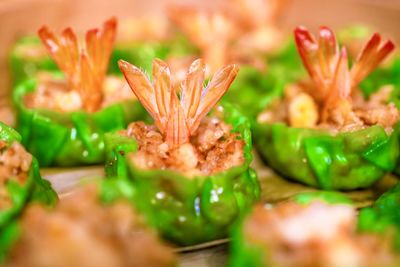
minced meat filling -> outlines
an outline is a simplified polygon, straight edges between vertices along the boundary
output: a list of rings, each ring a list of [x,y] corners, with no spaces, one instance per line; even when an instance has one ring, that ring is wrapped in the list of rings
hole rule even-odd
[[[349,205],[330,205],[319,202],[314,202],[307,206],[289,202],[280,204],[273,208],[257,206],[252,215],[246,222],[244,226],[244,233],[246,241],[266,250],[264,261],[270,266],[283,267],[332,267],[353,266],[364,267],[397,266],[399,259],[391,249],[391,243],[388,237],[369,234],[356,233],[356,210]]]
[[[241,165],[244,161],[243,151],[244,145],[244,141],[240,139],[238,133],[231,133],[231,127],[217,118],[206,117],[202,121],[195,134],[191,136],[190,143],[186,143],[175,148],[170,148],[164,139],[162,135],[155,126],[150,126],[146,125],[142,122],[135,122],[130,124],[126,130],[120,133],[135,138],[138,144],[138,151],[128,156],[137,167],[144,169],[168,169],[180,171],[189,176],[200,175],[208,175],[226,170],[232,167]]]
[[[63,112],[69,112],[81,110],[83,109],[83,101],[80,95],[77,91],[69,89],[66,82],[63,80],[58,80],[54,79],[44,72],[38,77],[39,81],[39,85],[35,91],[24,96],[24,102],[27,107],[33,109],[45,109]],[[102,91],[103,89],[103,100],[100,106],[102,108],[129,99],[134,99],[135,97],[127,83],[122,79],[115,76],[107,76],[104,81]]]
[[[399,111],[393,103],[388,103],[392,87],[388,86],[383,87],[367,99],[364,98],[360,90],[354,90],[351,97],[351,101],[337,101],[336,105],[325,114],[327,119],[322,122],[322,110],[324,103],[317,101],[315,97],[309,91],[310,84],[299,83],[290,85],[285,90],[284,97],[280,100],[273,101],[258,117],[259,123],[266,123],[283,122],[293,127],[316,128],[327,129],[334,133],[359,130],[374,125],[379,125],[383,127],[390,133],[397,122],[399,118]]]
[[[140,217],[136,215],[129,204],[121,201],[107,206],[99,204],[96,189],[90,186],[85,187],[62,199],[54,210],[49,211],[38,205],[30,206],[23,216],[21,226],[21,236],[12,250],[5,266],[54,267],[69,267],[73,266],[88,267],[114,267],[173,266],[175,259],[172,249],[159,242],[154,233],[145,226]]]
[[[22,184],[24,183],[28,176],[29,171],[32,161],[32,156],[27,152],[21,144],[15,142],[9,147],[6,142],[0,140],[0,209],[7,208],[12,204],[10,198],[6,189],[6,185],[9,180],[15,180]]]

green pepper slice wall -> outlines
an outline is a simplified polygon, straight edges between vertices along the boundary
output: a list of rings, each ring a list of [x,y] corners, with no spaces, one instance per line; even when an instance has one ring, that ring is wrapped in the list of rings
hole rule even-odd
[[[390,189],[378,198],[375,202],[372,207],[365,208],[360,211],[358,222],[358,230],[364,232],[370,232],[383,234],[390,235],[393,239],[394,246],[397,251],[400,252],[400,183]]]
[[[108,72],[114,74],[121,74],[120,70],[118,66],[118,61],[122,59],[136,66],[138,66],[150,74],[152,70],[152,63],[153,59],[158,58],[164,60],[171,56],[176,57],[183,57],[188,55],[192,55],[197,53],[193,46],[185,39],[182,36],[178,35],[171,40],[153,41],[131,41],[116,43],[113,50],[110,61]]]
[[[255,118],[274,98],[282,96],[285,86],[289,83],[294,81],[304,75],[304,71],[301,67],[301,63],[298,56],[296,47],[293,41],[291,40],[286,42],[281,50],[265,59],[266,65],[266,70],[262,71],[250,65],[242,65],[236,78],[227,92],[224,96],[223,99],[233,104],[245,115],[251,118]]]
[[[17,119],[18,129],[22,137],[22,143],[38,160],[41,166],[76,166],[100,163],[104,163],[104,142],[103,137],[104,133],[125,128],[129,122],[136,120],[145,118],[146,114],[139,102],[135,100],[127,100],[120,103],[114,104],[94,113],[89,113],[81,111],[66,113],[47,110],[34,109],[30,109],[25,106],[22,98],[28,93],[36,90],[37,82],[34,78],[24,82],[17,87],[13,93],[15,106],[17,111]]]
[[[9,58],[9,62],[11,77],[14,86],[27,79],[35,76],[38,71],[53,71],[58,69],[58,68],[54,61],[50,58],[40,40],[40,39],[34,36],[26,36],[17,41],[13,47],[10,53]]]
[[[313,187],[329,190],[349,190],[369,187],[378,180],[386,173],[392,171],[395,167],[399,152],[398,133],[400,129],[398,124],[389,136],[381,126],[373,126],[357,131],[340,133],[335,136],[320,130],[290,127],[282,123],[266,124],[257,123],[254,128],[256,146],[261,155],[266,159],[272,168],[286,177]]]
[[[21,212],[28,202],[39,202],[45,205],[52,205],[58,200],[57,195],[48,181],[41,178],[39,171],[39,166],[36,159],[32,157],[32,162],[27,179],[22,185],[20,183],[11,179],[4,184],[5,188],[10,196],[12,204],[11,207],[4,209],[0,209],[0,265],[10,245],[12,244],[16,237],[17,233],[14,226],[14,221]],[[18,142],[21,140],[21,136],[14,130],[10,127],[1,122],[0,123],[0,139],[4,141],[10,146],[13,142]]]
[[[244,152],[245,160],[244,164],[214,175],[206,176],[187,177],[178,172],[169,170],[145,170],[137,168],[127,160],[126,155],[137,150],[137,145],[134,139],[115,134],[106,134],[107,155],[106,172],[108,176],[118,176],[117,181],[112,182],[121,184],[119,191],[125,190],[129,187],[122,185],[132,183],[134,189],[132,193],[134,205],[147,219],[150,224],[157,228],[163,237],[180,245],[192,245],[220,238],[226,237],[230,226],[240,215],[247,211],[250,207],[260,196],[260,189],[256,174],[249,166],[252,159],[251,150],[252,148],[250,126],[249,120],[227,103],[224,107],[224,121],[233,126],[233,131],[238,132],[245,142]],[[110,193],[109,198],[116,194]]]

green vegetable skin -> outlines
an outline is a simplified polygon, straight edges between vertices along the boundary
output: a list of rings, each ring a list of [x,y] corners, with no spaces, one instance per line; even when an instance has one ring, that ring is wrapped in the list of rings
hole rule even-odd
[[[34,36],[28,36],[18,40],[12,49],[10,53],[9,59],[9,63],[11,72],[11,78],[14,85],[16,85],[27,79],[35,76],[38,71],[48,71],[57,70],[58,68],[52,59],[48,56],[47,52],[43,46],[38,38]]]
[[[400,182],[398,184],[386,192],[381,196],[377,200],[372,207],[362,209],[359,214],[358,227],[359,230],[365,232],[371,232],[385,234],[389,233],[391,237],[392,236],[395,249],[400,252]]]
[[[300,77],[304,72],[301,65],[294,42],[292,41],[286,43],[281,51],[266,60],[267,64],[266,71],[261,71],[254,67],[247,65],[242,65],[238,74],[238,75],[225,95],[223,99],[235,105],[242,113],[251,118],[255,118],[257,114],[261,112],[273,99],[282,95],[286,85]],[[292,69],[296,71],[287,72],[288,69]]]
[[[386,192],[376,200],[373,206],[369,208],[365,208],[361,210],[360,215],[359,226],[360,230],[384,230],[386,224],[391,224],[397,226],[400,230],[400,184],[398,184]],[[377,223],[379,221],[384,224]]]
[[[21,134],[23,144],[38,160],[41,166],[76,166],[100,163],[104,163],[104,142],[103,137],[106,132],[118,130],[125,128],[129,122],[136,120],[145,118],[146,114],[139,102],[135,100],[127,100],[120,103],[114,104],[94,113],[87,113],[83,111],[79,111],[67,113],[62,113],[48,110],[30,109],[23,105],[23,96],[36,89],[37,83],[36,79],[30,79],[20,84],[13,92],[14,102],[17,112],[17,119],[18,129]]]
[[[398,133],[400,129],[398,124],[389,136],[381,126],[373,126],[358,131],[341,133],[334,136],[320,130],[290,127],[282,123],[266,124],[257,123],[254,128],[255,141],[257,149],[268,162],[272,168],[290,179],[315,187],[328,190],[349,190],[369,187],[386,173],[392,171],[395,167],[399,152]]]
[[[368,96],[375,92],[383,86],[388,85],[393,87],[390,97],[389,101],[394,103],[398,109],[400,106],[400,58],[396,57],[390,65],[383,68],[377,70],[361,83],[360,87],[367,96]],[[396,174],[400,175],[400,158],[394,171]]]
[[[226,104],[224,108],[224,121],[233,126],[233,131],[238,132],[246,144],[244,149],[245,163],[241,166],[235,167],[223,172],[208,176],[186,177],[178,172],[167,170],[142,170],[127,162],[126,155],[130,152],[134,152],[138,149],[135,140],[115,134],[106,134],[107,159],[106,172],[108,176],[117,176],[117,179],[110,179],[110,183],[118,184],[116,192],[109,192],[107,196],[111,199],[120,192],[128,192],[132,197],[134,204],[139,211],[144,214],[150,224],[157,228],[164,237],[180,245],[191,245],[216,239],[226,237],[231,224],[237,220],[241,214],[245,213],[260,196],[260,189],[256,174],[249,166],[252,159],[251,151],[252,147],[249,120],[231,106]],[[132,184],[134,189],[130,191],[128,184]]]
[[[231,235],[230,252],[229,251],[228,267],[240,267],[244,266],[249,267],[264,267],[269,266],[264,264],[265,253],[267,253],[262,247],[252,244],[246,240],[241,230],[243,226],[243,218],[240,224],[239,222],[234,228]]]
[[[151,43],[153,42],[147,43],[139,42],[135,43],[116,44],[113,50],[110,61],[109,72],[112,73],[120,73],[120,70],[118,66],[118,61],[121,59],[125,60],[137,66],[139,66],[148,72],[151,72],[152,67],[151,63],[154,58],[158,58],[165,59],[170,49],[167,45],[162,43],[157,42]]]
[[[54,204],[57,200],[57,195],[51,187],[49,182],[41,178],[39,171],[39,165],[34,157],[30,168],[28,177],[25,183],[21,184],[18,182],[11,179],[5,184],[5,188],[11,197],[12,201],[12,207],[5,209],[0,209],[0,265],[4,258],[5,254],[10,246],[16,238],[18,233],[15,228],[15,222],[13,221],[21,212],[28,202],[39,202],[48,205]],[[20,135],[10,127],[0,122],[0,140],[5,141],[9,146],[14,142],[19,142],[21,139]]]
[[[181,57],[194,54],[196,52],[192,45],[188,43],[188,41],[181,36],[177,35],[173,40],[155,41],[137,41],[117,43],[114,47],[111,57],[109,67],[109,73],[120,74],[120,70],[118,66],[118,61],[122,59],[136,66],[138,66],[150,74],[152,70],[152,63],[153,59],[158,58],[164,60],[171,56],[176,57]]]

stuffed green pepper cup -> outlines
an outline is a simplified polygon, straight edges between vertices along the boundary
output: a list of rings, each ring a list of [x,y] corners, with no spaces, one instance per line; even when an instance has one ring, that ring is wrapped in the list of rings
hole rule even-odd
[[[329,267],[338,266],[349,267],[353,266],[366,267],[386,266],[390,267],[399,266],[400,256],[395,250],[391,242],[391,238],[385,238],[377,234],[359,232],[357,228],[357,212],[355,208],[341,197],[337,203],[330,202],[332,196],[328,196],[328,202],[322,199],[326,196],[321,195],[312,200],[301,204],[294,201],[280,203],[275,206],[269,205],[257,205],[250,214],[241,221],[234,229],[231,236],[232,241],[230,247],[229,266],[233,267],[237,266],[260,267],[272,266],[277,267],[290,266],[303,267],[320,266]]]
[[[13,238],[13,232],[12,221],[19,215],[29,202],[39,202],[46,205],[53,205],[57,200],[57,196],[51,187],[49,182],[41,178],[37,161],[33,156],[28,153],[20,143],[21,137],[17,132],[8,126],[0,122],[0,262],[9,245]]]
[[[39,35],[52,57],[64,74],[64,76],[54,73],[38,76],[20,83],[13,92],[14,102],[17,112],[17,122],[24,146],[37,158],[41,166],[77,166],[104,163],[104,133],[125,128],[129,122],[139,119],[144,119],[145,111],[131,93],[129,87],[121,77],[106,75],[109,60],[115,36],[117,21],[113,18],[104,23],[103,28],[90,30],[86,35],[86,41],[85,48],[79,48],[77,37],[70,28],[65,29],[59,39],[45,27],[39,29]]]
[[[36,159],[29,154],[20,143],[21,136],[14,130],[0,121],[0,164],[1,172],[0,223],[0,229],[11,219],[20,212],[27,202],[33,199],[48,204],[54,203],[57,198],[48,181],[42,179],[39,172],[39,167]]]
[[[106,169],[107,175],[130,181],[135,189],[135,204],[138,210],[143,213],[150,223],[156,227],[164,237],[180,245],[191,245],[216,239],[226,237],[231,224],[259,198],[260,190],[255,172],[248,166],[252,159],[251,150],[252,146],[249,120],[227,103],[217,108],[209,116],[205,116],[224,94],[235,77],[238,70],[234,64],[218,70],[205,89],[203,87],[205,67],[201,59],[193,62],[182,85],[179,99],[172,85],[168,64],[157,59],[153,63],[153,83],[137,68],[124,61],[120,61],[120,66],[133,91],[154,119],[156,125],[146,125],[142,122],[131,123],[127,130],[106,135],[107,156]]]
[[[298,50],[311,79],[287,85],[282,97],[271,102],[264,112],[259,114],[254,128],[255,142],[258,150],[273,169],[290,179],[318,188],[327,189],[349,190],[369,187],[384,175],[395,168],[399,152],[398,134],[399,130],[398,122],[399,112],[395,105],[388,102],[390,94],[387,90],[381,90],[366,99],[357,86],[394,48],[393,43],[389,41],[382,43],[380,35],[375,33],[353,64],[349,70],[346,48],[339,49],[333,32],[328,27],[321,27],[318,40],[305,28],[299,27],[294,31]]]

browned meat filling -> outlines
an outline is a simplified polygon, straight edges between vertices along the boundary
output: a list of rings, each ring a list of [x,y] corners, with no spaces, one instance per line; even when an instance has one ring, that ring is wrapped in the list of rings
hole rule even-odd
[[[331,109],[327,115],[327,119],[322,123],[322,113],[323,103],[315,100],[316,99],[308,90],[309,84],[305,85],[300,83],[289,85],[286,89],[283,98],[272,102],[258,117],[259,123],[267,123],[282,122],[294,127],[319,128],[327,129],[334,133],[346,131],[355,131],[373,125],[380,125],[385,128],[387,132],[391,132],[394,125],[399,120],[399,112],[393,103],[388,103],[392,87],[388,86],[383,87],[377,92],[366,99],[362,96],[360,90],[353,90],[351,106],[348,102],[338,102],[335,108]]]
[[[24,183],[28,176],[29,169],[31,165],[32,160],[32,156],[27,152],[21,144],[14,142],[11,146],[7,146],[5,142],[0,140],[0,210],[10,207],[12,203],[5,186],[10,179],[15,180],[22,184]]]
[[[235,166],[243,164],[244,160],[243,151],[244,145],[244,141],[238,138],[238,134],[230,132],[232,128],[214,116],[214,118],[206,117],[201,123],[195,134],[191,136],[190,143],[186,143],[175,148],[170,148],[164,139],[162,135],[155,126],[150,126],[146,125],[142,122],[135,122],[129,125],[127,130],[122,132],[122,134],[133,137],[138,141],[138,151],[129,157],[135,165],[144,169],[170,169],[180,171],[189,176],[200,175],[207,175],[223,171]]]
[[[154,233],[149,231],[140,218],[133,211],[129,204],[122,202],[107,206],[99,205],[95,188],[89,187],[79,191],[61,200],[55,210],[49,211],[37,205],[30,206],[24,215],[22,221],[22,235],[12,250],[6,266],[41,267],[70,267],[74,266],[85,267],[152,267],[173,266],[175,257],[171,249],[158,241]]]
[[[83,109],[83,101],[80,95],[76,90],[72,90],[68,88],[67,83],[63,80],[54,80],[45,73],[41,73],[39,77],[39,85],[36,91],[26,95],[24,99],[25,104],[28,108],[35,109],[46,109],[64,112],[69,112]],[[108,76],[104,81],[102,90],[103,94],[103,98],[100,109],[127,99],[134,99],[135,97],[128,85],[124,80],[114,76]]]
[[[256,207],[253,213],[244,226],[244,232],[247,242],[256,245],[269,252],[264,254],[265,265],[279,267],[345,267],[349,266],[356,267],[398,266],[399,258],[392,250],[389,238],[370,234],[361,234],[356,232],[356,212],[352,207],[344,205],[329,205],[319,202],[314,202],[307,206],[291,203],[283,203],[273,208],[268,208],[260,206]]]

